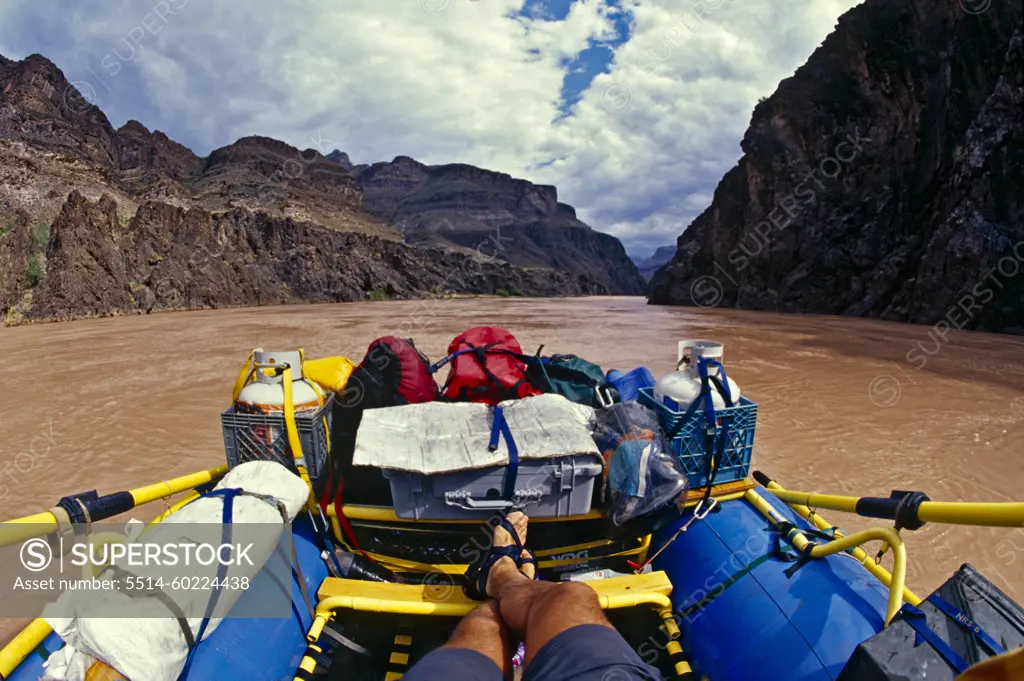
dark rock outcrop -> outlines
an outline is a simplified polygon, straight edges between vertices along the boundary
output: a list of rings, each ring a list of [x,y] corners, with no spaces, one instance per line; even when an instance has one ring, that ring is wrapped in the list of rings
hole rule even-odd
[[[835,31],[799,70],[756,108],[742,143],[743,157],[718,185],[712,205],[680,236],[673,261],[655,275],[649,290],[650,303],[713,305],[783,311],[847,314],[923,323],[944,321],[953,327],[1024,332],[1024,122],[1022,116],[1021,4],[992,2],[980,13],[967,12],[959,0],[870,0],[842,16]]]
[[[327,159],[341,166],[351,174],[357,175],[365,169],[370,168],[368,164],[353,165],[347,153],[336,149],[326,155]]]
[[[163,133],[159,131],[151,132],[138,121],[131,120],[117,130],[119,145],[119,168],[122,174],[121,179],[133,191],[140,192],[150,189],[155,185],[182,183],[194,178],[203,170],[204,162],[187,148],[171,140]]]
[[[601,284],[581,275],[550,271],[529,271],[496,261],[486,253],[473,257],[441,250],[424,251],[395,241],[267,216],[240,208],[217,214],[155,202],[144,204],[129,223],[120,225],[114,201],[107,196],[94,203],[73,191],[55,223],[46,250],[46,271],[29,304],[21,306],[19,320],[59,320],[160,310],[366,300],[369,296],[408,298],[450,294],[491,293],[504,289],[531,296],[585,295],[605,292]],[[16,240],[0,241],[0,264],[14,263],[8,271],[22,272],[32,246],[21,224]],[[13,303],[19,284],[0,279],[0,293]]]
[[[46,251],[46,274],[33,297],[35,302],[26,316],[43,318],[84,317],[108,314],[129,309],[131,298],[128,273],[122,251],[127,235],[119,222],[116,203],[106,195],[95,205],[77,192],[73,192],[53,225]]]
[[[119,145],[117,135],[106,117],[90,100],[96,93],[81,92],[67,81],[62,71],[42,55],[33,54],[21,61],[4,60],[0,65],[0,139],[23,140],[46,150],[93,163],[116,174],[119,161]]]
[[[605,283],[612,293],[639,294],[644,291],[644,281],[617,238],[593,230],[577,218],[573,207],[558,202],[556,187],[536,184],[504,174],[462,164],[427,166],[405,156],[399,156],[389,163],[376,163],[359,173],[359,180],[364,188],[364,205],[369,212],[397,227],[411,244],[473,250],[487,240],[498,239],[503,246],[498,258],[518,266],[553,268],[586,275]]]
[[[15,307],[21,300],[25,291],[29,286],[29,259],[33,257],[31,243],[30,216],[23,211],[19,211],[5,220],[0,220],[0,312],[5,312]]]

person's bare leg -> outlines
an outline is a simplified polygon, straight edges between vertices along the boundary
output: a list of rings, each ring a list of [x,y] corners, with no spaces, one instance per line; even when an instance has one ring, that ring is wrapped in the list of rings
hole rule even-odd
[[[501,617],[512,633],[524,640],[526,649],[525,665],[550,641],[560,633],[577,626],[592,624],[614,629],[605,616],[595,593],[591,587],[579,582],[554,583],[533,581],[533,565],[524,565],[524,575],[510,558],[502,558],[491,567],[487,582],[487,594],[497,601]],[[494,533],[494,546],[504,546],[513,544],[511,536],[503,528],[497,527]],[[509,518],[519,531],[522,522],[521,537],[525,538],[526,516],[515,518],[510,513]]]
[[[514,652],[509,636],[509,630],[502,620],[496,601],[490,600],[479,605],[461,620],[450,638],[439,650],[466,650],[481,654],[494,663],[506,679],[511,679],[513,672],[512,659]],[[526,540],[527,518],[521,513],[511,513],[508,517],[521,543]],[[499,546],[514,545],[514,538],[503,528],[494,529],[494,545]],[[429,665],[430,669],[414,667],[407,676],[418,678],[417,674],[426,678],[435,679],[431,674],[444,672]],[[515,563],[509,558],[502,559],[515,569]],[[456,672],[449,668],[448,673]]]
[[[497,604],[494,600],[482,603],[462,619],[451,637],[443,647],[472,650],[483,654],[495,663],[502,671],[506,679],[511,679],[513,671],[512,658],[514,654],[509,637],[509,632],[500,616]]]

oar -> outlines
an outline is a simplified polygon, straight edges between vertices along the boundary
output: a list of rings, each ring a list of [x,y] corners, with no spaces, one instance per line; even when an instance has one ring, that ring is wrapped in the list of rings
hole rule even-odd
[[[226,465],[127,491],[117,492],[101,496],[97,495],[95,490],[65,497],[51,510],[0,523],[0,546],[7,546],[35,537],[41,537],[58,530],[62,523],[79,522],[95,522],[110,518],[142,505],[168,497],[220,479],[228,470]]]
[[[1024,527],[1024,502],[934,502],[921,492],[894,491],[889,498],[844,496],[773,489],[772,493],[781,500],[790,504],[798,504],[812,508],[828,509],[856,514],[865,517],[897,521],[903,529],[917,529],[926,522],[979,526],[1006,527]],[[755,471],[752,476],[761,485],[767,487],[773,481],[761,471]]]

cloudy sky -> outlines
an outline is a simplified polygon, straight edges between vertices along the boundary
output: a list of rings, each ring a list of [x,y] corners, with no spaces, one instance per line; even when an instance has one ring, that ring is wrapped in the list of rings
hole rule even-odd
[[[630,253],[647,256],[657,246],[670,244],[709,203],[718,179],[740,158],[739,144],[754,104],[803,63],[856,0],[515,0],[1,0],[0,5],[0,54],[15,59],[37,52],[49,57],[118,127],[132,117],[203,154],[251,133],[276,137],[301,148],[343,149],[358,164],[407,155],[429,164],[465,162],[558,187],[560,199],[575,206],[583,220],[622,239]]]

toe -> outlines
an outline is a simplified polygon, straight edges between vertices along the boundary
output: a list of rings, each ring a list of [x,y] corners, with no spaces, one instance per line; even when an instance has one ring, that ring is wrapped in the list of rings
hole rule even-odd
[[[528,517],[520,511],[514,511],[507,516],[507,520],[511,523],[516,530],[520,544],[524,544],[526,540],[528,521]]]

